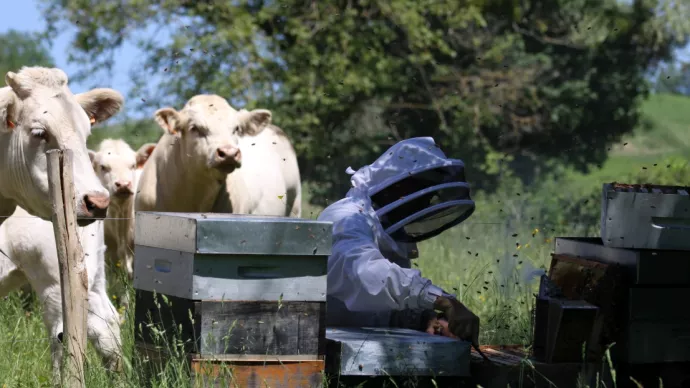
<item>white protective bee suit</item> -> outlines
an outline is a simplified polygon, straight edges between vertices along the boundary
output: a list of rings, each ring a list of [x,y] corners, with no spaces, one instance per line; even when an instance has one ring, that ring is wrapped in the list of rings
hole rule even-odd
[[[417,319],[432,309],[436,297],[449,295],[410,266],[410,259],[416,255],[416,243],[435,236],[467,219],[476,207],[469,194],[469,187],[464,178],[464,165],[462,161],[447,158],[431,137],[421,137],[404,140],[394,145],[372,163],[355,172],[348,168],[353,186],[344,198],[326,208],[317,220],[333,222],[333,240],[332,253],[328,261],[327,326],[409,327],[410,324],[395,324],[401,320],[395,316],[404,311],[415,311]],[[423,189],[412,192],[389,193],[410,178],[429,183],[422,185]],[[424,196],[425,209],[416,209],[411,214],[405,213],[406,207]],[[375,199],[384,193],[393,200],[381,201]]]

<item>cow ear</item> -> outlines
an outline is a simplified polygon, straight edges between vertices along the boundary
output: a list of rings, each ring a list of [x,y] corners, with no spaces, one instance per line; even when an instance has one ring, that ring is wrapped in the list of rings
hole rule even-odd
[[[87,92],[76,94],[75,97],[89,117],[91,125],[105,121],[120,111],[124,103],[124,99],[122,95],[114,89],[106,88],[96,88]]]
[[[19,114],[19,107],[21,103],[20,101],[14,93],[9,91],[0,95],[0,133],[9,133],[16,127]]]
[[[156,111],[154,115],[156,121],[159,125],[164,130],[172,135],[176,135],[180,126],[181,116],[179,112],[172,108],[166,107],[167,108],[162,108]]]
[[[6,73],[5,77],[5,81],[8,86],[14,91],[19,98],[23,99],[29,96],[31,90],[28,83],[25,78],[18,74],[10,71]]]
[[[156,147],[156,143],[146,143],[140,147],[136,154],[137,168],[142,168]]]
[[[268,110],[264,109],[256,109],[248,112],[246,111],[241,112],[244,114],[242,125],[243,133],[245,135],[253,136],[257,135],[263,131],[271,122],[272,117],[272,113]]]
[[[94,152],[93,150],[87,149],[89,156],[91,162],[94,169],[95,171],[96,167],[95,161],[96,157],[96,152]]]

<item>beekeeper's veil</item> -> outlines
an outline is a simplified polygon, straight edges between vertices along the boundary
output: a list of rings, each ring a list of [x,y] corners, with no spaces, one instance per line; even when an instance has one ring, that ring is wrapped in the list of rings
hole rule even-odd
[[[447,158],[431,137],[419,137],[405,140],[394,145],[373,163],[360,169],[356,172],[347,169],[352,176],[353,189],[365,190],[384,229],[395,241],[406,243],[414,243],[431,238],[464,221],[474,212],[475,206],[474,202],[470,197],[470,188],[465,180],[464,163],[460,160]]]

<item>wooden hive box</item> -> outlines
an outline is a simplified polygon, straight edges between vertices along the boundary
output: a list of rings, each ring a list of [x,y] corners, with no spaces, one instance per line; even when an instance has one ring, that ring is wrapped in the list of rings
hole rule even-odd
[[[630,364],[645,364],[682,362],[690,362],[690,310],[684,307],[690,297],[690,252],[614,248],[605,246],[600,238],[556,238],[554,260],[550,276],[554,282],[574,292],[578,284],[583,286],[569,297],[579,297],[601,308],[602,332],[606,337],[605,342],[617,342],[611,351],[615,362]],[[618,276],[590,276],[588,281],[576,280],[563,275],[566,271],[558,270],[568,262],[580,262],[582,267],[607,267],[606,273]]]
[[[470,343],[459,340],[408,329],[395,328],[345,327],[329,328],[327,330],[327,373],[341,378],[354,377],[401,376],[469,377]]]
[[[234,367],[236,377],[255,374],[254,382],[263,386],[263,380],[269,377],[278,382],[292,374],[308,375],[305,381],[315,379],[312,372],[324,370],[327,259],[331,251],[332,223],[293,218],[224,214],[137,212],[136,219],[134,275],[135,301],[135,329],[139,349],[148,353],[166,348],[161,343],[181,343],[193,369],[203,361]],[[271,367],[271,363],[280,365],[290,362],[294,369]],[[217,367],[209,367],[205,373],[217,374]],[[293,386],[284,381],[271,386]]]
[[[608,247],[642,249],[690,250],[690,187],[651,185],[632,185],[612,183],[607,183],[602,186],[601,235],[603,245]]]

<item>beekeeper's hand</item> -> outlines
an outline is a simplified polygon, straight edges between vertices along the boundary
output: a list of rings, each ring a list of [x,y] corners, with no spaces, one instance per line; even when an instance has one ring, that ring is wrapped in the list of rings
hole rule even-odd
[[[478,340],[479,332],[479,319],[476,315],[460,302],[456,299],[451,297],[438,296],[434,304],[434,309],[442,312],[444,316],[448,321],[448,327],[451,333],[463,340],[468,341],[477,347],[479,344]]]
[[[450,332],[449,323],[446,319],[442,318],[434,318],[430,321],[426,331],[428,334],[445,336],[452,338],[458,338],[454,334]]]

